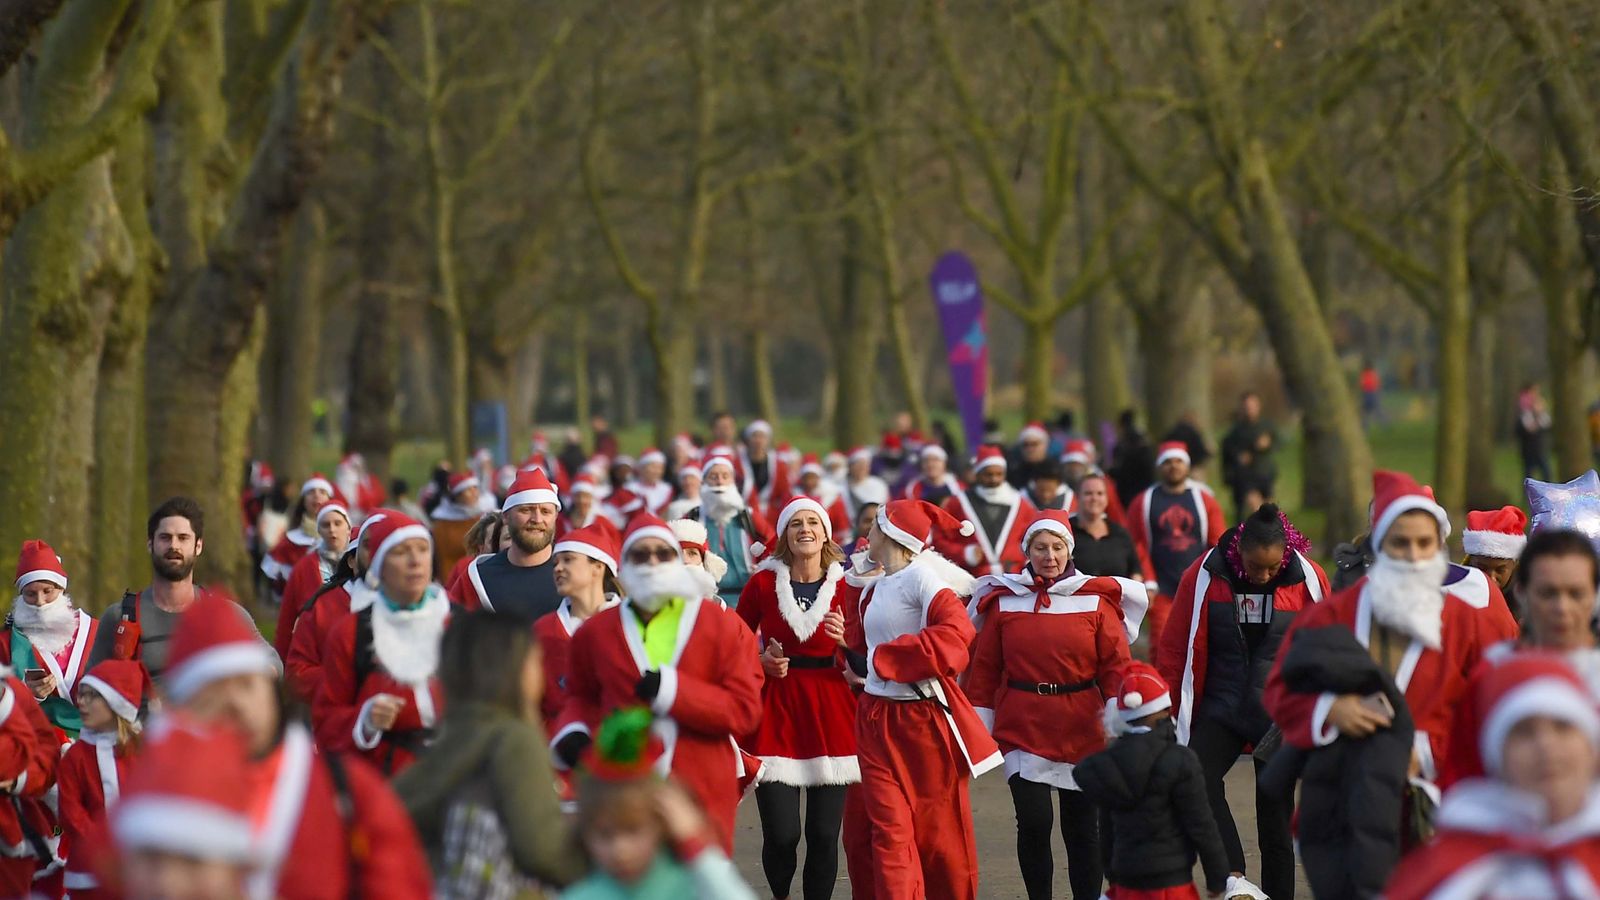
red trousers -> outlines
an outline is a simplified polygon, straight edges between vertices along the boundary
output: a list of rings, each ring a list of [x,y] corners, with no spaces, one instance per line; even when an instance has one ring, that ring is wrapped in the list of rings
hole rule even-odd
[[[870,824],[876,900],[973,900],[977,896],[978,868],[969,797],[969,773],[942,708],[932,701],[898,702],[864,694],[859,701],[857,720],[858,756],[862,778],[861,787],[867,819]]]
[[[1156,649],[1159,645],[1161,632],[1168,619],[1174,603],[1173,596],[1158,593],[1152,595],[1141,629],[1146,637],[1146,655],[1150,659],[1154,660]]]
[[[853,900],[875,900],[875,883],[871,827],[867,817],[863,788],[859,783],[847,786],[842,826],[842,841]]]

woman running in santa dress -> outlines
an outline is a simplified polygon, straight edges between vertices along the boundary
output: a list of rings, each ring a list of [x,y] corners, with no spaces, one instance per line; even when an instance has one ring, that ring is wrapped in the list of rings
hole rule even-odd
[[[825,619],[842,628],[843,551],[833,542],[830,517],[818,501],[800,496],[787,503],[778,517],[776,544],[743,589],[735,611],[764,643],[761,659],[766,678],[762,691],[763,713],[760,727],[750,748],[763,764],[761,783],[754,789],[763,829],[762,865],[774,898],[788,898],[796,867],[801,833],[801,794],[804,790],[806,857],[801,887],[804,900],[831,898],[837,877],[839,839],[847,785],[860,781],[854,730],[856,704],[836,657],[837,643],[822,626]]]
[[[846,639],[857,673],[867,678],[856,721],[863,803],[870,828],[876,900],[976,898],[978,870],[969,796],[969,780],[1001,764],[1000,752],[955,679],[968,666],[968,651],[975,634],[962,597],[970,593],[971,577],[944,557],[929,551],[936,527],[942,539],[970,536],[973,525],[960,523],[946,511],[922,501],[900,500],[882,506],[868,536],[871,556],[882,564],[885,574],[868,586],[862,599],[859,625],[850,629]]]
[[[534,632],[543,651],[546,686],[541,706],[547,735],[551,733],[566,701],[566,686],[571,637],[584,622],[596,613],[620,602],[615,581],[622,538],[608,519],[598,518],[591,525],[568,532],[554,547],[554,582],[563,599],[556,610],[534,622]]]
[[[973,617],[980,628],[965,690],[1000,746],[1016,813],[1018,859],[1029,900],[1048,900],[1053,894],[1052,791],[1060,795],[1062,833],[1068,856],[1069,878],[1075,900],[1094,900],[1100,896],[1102,875],[1097,807],[1080,791],[1072,773],[1077,762],[1105,748],[1102,726],[1105,696],[1115,696],[1121,669],[1130,662],[1129,644],[1135,637],[1149,600],[1142,584],[1128,579],[1077,573],[1072,563],[1074,538],[1066,511],[1045,511],[1027,527],[1020,543],[1028,561],[1019,573],[982,577],[974,590]]]

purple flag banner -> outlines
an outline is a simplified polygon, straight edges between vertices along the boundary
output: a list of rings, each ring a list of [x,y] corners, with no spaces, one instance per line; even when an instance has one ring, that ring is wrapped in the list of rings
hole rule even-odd
[[[940,256],[930,274],[930,287],[942,327],[954,392],[963,427],[968,454],[974,453],[983,440],[985,403],[987,389],[988,353],[983,300],[978,276],[972,263],[963,253],[952,251]]]

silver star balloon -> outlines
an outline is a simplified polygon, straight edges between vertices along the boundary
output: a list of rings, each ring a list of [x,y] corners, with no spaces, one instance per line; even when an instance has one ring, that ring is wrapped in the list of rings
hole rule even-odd
[[[1570,529],[1585,535],[1600,552],[1600,476],[1592,469],[1564,484],[1543,482],[1525,478],[1525,489],[1531,512],[1530,533],[1551,529]]]

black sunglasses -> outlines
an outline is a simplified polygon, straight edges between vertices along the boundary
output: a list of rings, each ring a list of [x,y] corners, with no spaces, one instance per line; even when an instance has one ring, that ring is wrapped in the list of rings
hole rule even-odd
[[[626,558],[628,562],[641,565],[653,562],[665,563],[678,559],[678,553],[669,547],[663,547],[653,551],[646,549],[634,549],[629,551]]]

